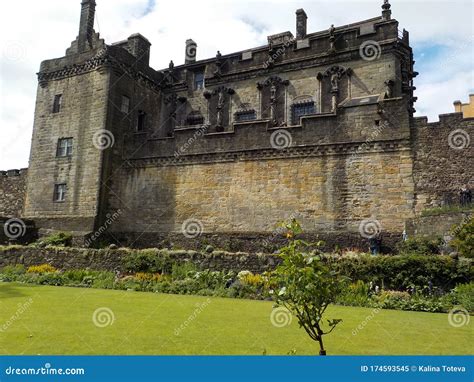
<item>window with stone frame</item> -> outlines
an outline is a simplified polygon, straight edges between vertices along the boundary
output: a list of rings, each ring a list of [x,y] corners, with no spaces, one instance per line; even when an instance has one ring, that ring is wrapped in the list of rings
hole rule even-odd
[[[53,201],[56,202],[64,202],[66,199],[66,195],[67,187],[66,183],[62,183],[60,184],[55,184],[54,188],[54,192]]]
[[[314,101],[310,100],[306,100],[306,101],[297,102],[292,105],[292,122],[295,126],[296,125],[300,124],[300,117],[307,115],[314,114],[316,113]]]
[[[234,116],[236,122],[244,122],[249,121],[256,120],[256,112],[254,109],[251,109],[247,110],[241,110],[236,112]]]
[[[121,106],[121,112],[127,114],[129,113],[130,109],[130,98],[127,96],[123,95],[122,97]]]
[[[59,157],[67,157],[72,156],[73,146],[73,138],[60,138],[58,141],[57,147],[57,151],[56,156]]]
[[[52,113],[59,113],[61,109],[62,103],[62,94],[58,94],[54,96],[53,107]]]
[[[189,113],[186,119],[186,125],[191,126],[199,125],[203,125],[204,123],[204,118],[200,112],[198,111],[191,111],[193,112]]]
[[[145,130],[146,128],[146,114],[144,111],[140,110],[139,109],[138,113],[136,130],[137,132],[141,132]]]
[[[204,76],[205,76],[204,71],[199,71],[194,73],[194,90],[200,90],[204,89],[205,85]]]

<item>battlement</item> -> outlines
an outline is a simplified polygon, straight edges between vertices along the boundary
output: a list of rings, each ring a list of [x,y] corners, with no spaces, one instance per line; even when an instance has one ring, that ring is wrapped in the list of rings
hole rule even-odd
[[[26,176],[27,174],[28,168],[24,168],[20,169],[14,169],[3,171],[0,170],[0,178],[7,177],[17,177]]]

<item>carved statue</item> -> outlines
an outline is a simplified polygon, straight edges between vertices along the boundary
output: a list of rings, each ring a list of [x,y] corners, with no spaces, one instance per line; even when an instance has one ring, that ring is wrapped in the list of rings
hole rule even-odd
[[[331,52],[335,52],[335,28],[333,23],[329,29],[329,33],[330,35],[329,37],[330,47],[329,51]]]
[[[393,91],[394,81],[392,80],[388,80],[384,82],[385,87],[385,91],[384,98],[393,98]]]
[[[272,122],[273,126],[277,124],[276,115],[276,97],[277,89],[275,85],[273,84],[272,83],[270,90],[270,118]]]
[[[171,60],[169,64],[169,70],[172,71],[174,70],[174,62]]]
[[[217,110],[217,125],[218,127],[222,127],[223,123],[223,117],[222,110],[224,107],[225,102],[224,91],[223,89],[219,89],[218,95]]]
[[[330,82],[331,80],[332,91],[338,91],[339,74],[338,73],[334,73],[331,75]]]

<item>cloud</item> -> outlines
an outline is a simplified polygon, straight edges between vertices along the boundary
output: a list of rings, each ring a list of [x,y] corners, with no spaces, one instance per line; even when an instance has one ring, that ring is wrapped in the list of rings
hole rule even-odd
[[[313,1],[293,2],[285,0],[183,0],[165,1],[143,0],[97,0],[96,28],[108,44],[121,40],[136,32],[143,34],[152,42],[151,65],[157,69],[166,68],[171,59],[178,65],[184,63],[185,39],[192,38],[198,43],[198,59],[214,57],[218,49],[224,54],[264,45],[268,35],[289,30],[295,33],[295,10],[303,7],[308,15],[308,28],[310,32],[325,30],[332,24],[343,25],[380,15],[382,0],[350,1]],[[80,11],[80,0],[50,0],[46,3],[29,0],[3,4],[0,27],[1,34],[0,81],[0,169],[26,167],[28,163],[37,83],[35,74],[42,60],[62,56],[77,35]],[[474,88],[473,61],[473,4],[470,0],[438,1],[416,1],[400,0],[392,2],[392,14],[400,23],[399,29],[408,29],[416,60],[415,68],[421,75],[415,80],[418,115],[427,115],[432,120],[436,120],[438,114],[453,112],[453,100],[460,99],[465,102]],[[20,14],[22,18],[9,17]]]

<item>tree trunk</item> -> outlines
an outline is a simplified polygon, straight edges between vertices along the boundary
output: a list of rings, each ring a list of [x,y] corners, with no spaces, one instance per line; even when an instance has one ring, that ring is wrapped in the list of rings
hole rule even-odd
[[[318,341],[320,346],[320,350],[319,355],[321,356],[325,356],[326,354],[326,350],[324,348],[322,337],[323,336],[319,336]]]

